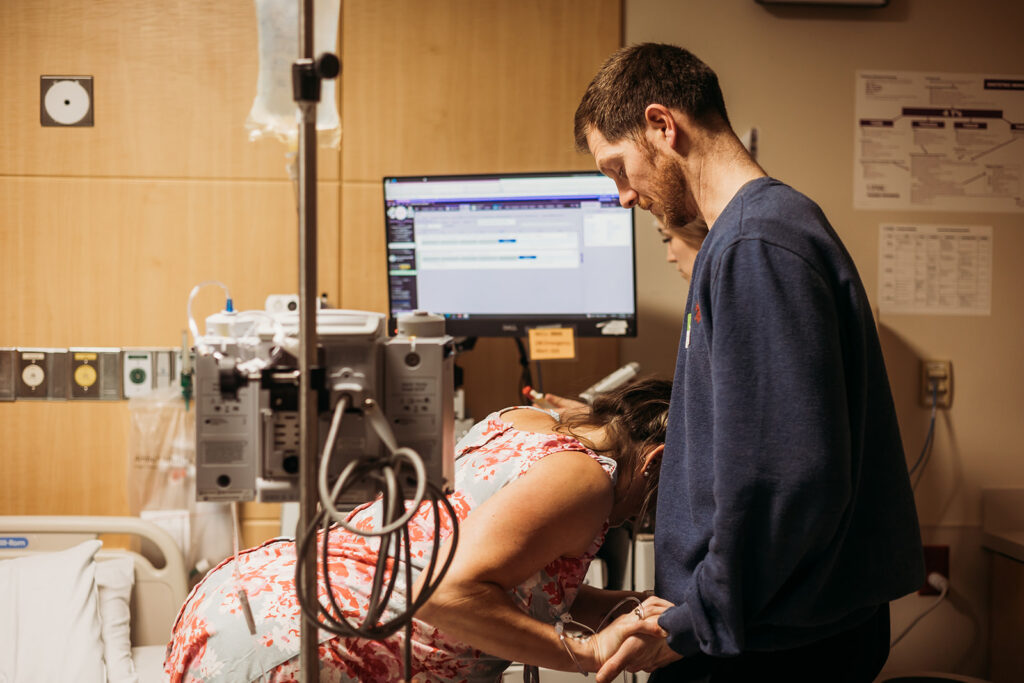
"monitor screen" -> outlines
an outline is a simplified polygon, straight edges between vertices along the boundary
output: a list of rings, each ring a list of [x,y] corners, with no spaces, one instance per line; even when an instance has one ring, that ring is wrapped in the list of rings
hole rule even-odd
[[[531,327],[573,327],[577,336],[636,336],[636,310],[633,210],[621,208],[614,182],[596,171],[588,172],[390,177],[384,178],[389,304],[392,331],[396,316],[418,309],[445,316],[448,333],[454,336],[526,336]]]

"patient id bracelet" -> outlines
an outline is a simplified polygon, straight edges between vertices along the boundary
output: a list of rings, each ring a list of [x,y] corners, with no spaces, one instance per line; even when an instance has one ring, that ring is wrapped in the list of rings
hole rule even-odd
[[[571,616],[567,613],[563,613],[560,617],[560,621],[554,625],[555,629],[560,641],[572,660],[579,673],[585,677],[589,677],[588,672],[584,671],[576,656],[566,641],[565,629],[565,625],[571,623],[583,626],[572,620]],[[590,637],[590,634],[585,634],[581,632],[574,632],[569,634],[569,637],[581,641]]]

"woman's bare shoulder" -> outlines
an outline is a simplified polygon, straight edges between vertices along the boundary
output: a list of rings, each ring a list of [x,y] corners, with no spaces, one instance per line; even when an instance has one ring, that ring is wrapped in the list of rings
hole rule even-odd
[[[501,419],[516,428],[525,431],[544,433],[555,433],[553,428],[556,422],[555,418],[548,412],[525,406],[521,408],[514,408],[507,410],[501,414]]]

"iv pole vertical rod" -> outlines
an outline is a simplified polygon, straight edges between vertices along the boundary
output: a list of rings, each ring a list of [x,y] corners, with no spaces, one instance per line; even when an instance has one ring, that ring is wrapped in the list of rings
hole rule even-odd
[[[300,446],[299,519],[296,540],[308,529],[315,516],[317,499],[316,468],[318,446],[318,405],[312,385],[312,368],[317,364],[317,207],[316,102],[302,101],[299,137],[299,197],[300,353]],[[318,644],[318,629],[308,618],[302,618],[300,629],[300,681],[312,683],[319,679]],[[300,58],[312,59],[314,50],[313,0],[299,0],[301,4],[299,26]],[[309,543],[303,569],[307,604],[313,605],[317,599],[317,569],[316,554],[318,542]]]

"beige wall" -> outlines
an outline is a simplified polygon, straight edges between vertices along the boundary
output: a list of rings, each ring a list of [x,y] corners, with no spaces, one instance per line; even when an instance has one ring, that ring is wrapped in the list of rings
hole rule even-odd
[[[216,278],[229,284],[238,309],[260,308],[267,294],[295,292],[298,287],[295,191],[286,174],[285,147],[274,139],[250,143],[244,124],[256,92],[259,63],[255,10],[253,1],[156,3],[145,0],[25,0],[0,5],[0,346],[171,346],[180,344],[189,290],[200,281]],[[319,286],[334,305],[382,312],[386,306],[381,179],[384,175],[575,169],[592,167],[572,146],[571,118],[577,99],[604,56],[621,44],[621,0],[346,0],[340,29],[343,69],[339,99],[344,133],[342,149],[319,151]],[[35,402],[0,403],[0,514],[124,514],[129,412],[127,402]],[[517,356],[512,341],[483,341],[459,362],[467,368],[467,401],[474,416],[516,402]],[[90,75],[94,77],[95,127],[41,128],[39,118],[40,75]],[[617,365],[619,345],[611,339],[582,342],[578,360],[554,364],[544,373],[550,387],[580,390]],[[252,505],[246,542],[276,531],[275,508]],[[199,295],[195,312],[199,320],[223,305],[219,288]]]
[[[820,204],[853,255],[872,300],[877,294],[878,230],[881,223],[897,221],[994,226],[992,310],[988,317],[883,315],[879,323],[908,458],[912,463],[924,443],[929,412],[917,404],[918,359],[952,359],[955,385],[953,407],[939,416],[933,455],[915,494],[927,542],[952,545],[951,577],[955,598],[919,625],[892,654],[890,668],[921,667],[984,676],[987,665],[987,556],[979,546],[980,488],[1024,486],[1024,321],[1019,308],[1024,282],[1019,265],[1024,259],[1024,214],[867,211],[853,209],[854,75],[860,69],[1024,73],[1024,4],[1016,1],[892,0],[886,9],[767,8],[751,0],[626,0],[626,43],[661,41],[685,45],[718,72],[734,127],[740,133],[757,126],[760,134],[760,161],[770,174],[806,193]],[[660,358],[664,368],[672,368],[685,293],[652,235],[644,246],[643,231],[641,225],[641,338],[623,343],[623,357]],[[893,624],[899,629],[928,601],[912,596],[895,605]]]

